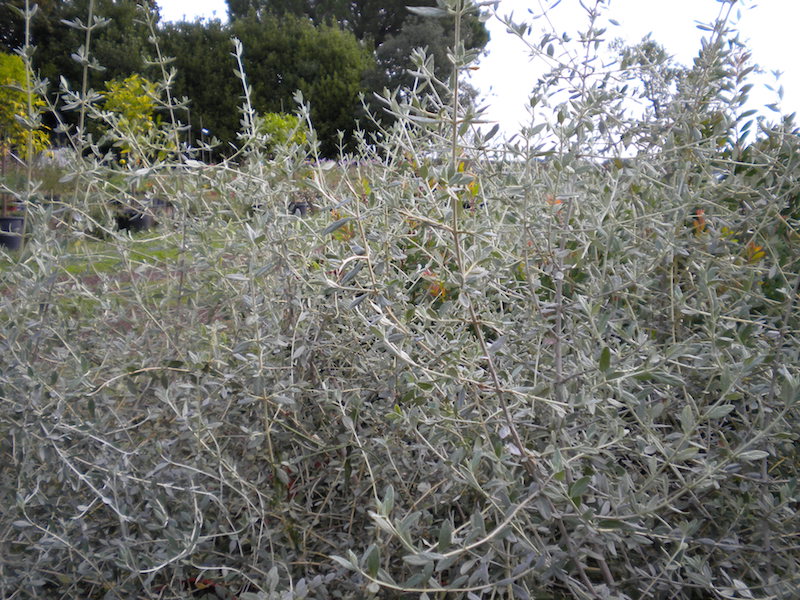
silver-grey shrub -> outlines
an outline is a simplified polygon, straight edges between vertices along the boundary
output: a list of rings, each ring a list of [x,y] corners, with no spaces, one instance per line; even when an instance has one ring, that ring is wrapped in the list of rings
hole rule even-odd
[[[791,598],[797,586],[798,311],[796,130],[790,121],[776,124],[748,119],[741,47],[726,24],[731,3],[723,3],[696,63],[659,92],[659,111],[631,109],[624,86],[638,80],[644,61],[615,70],[595,59],[604,38],[593,9],[576,51],[555,35],[529,50],[563,58],[534,91],[533,125],[499,147],[477,124],[481,114],[458,94],[459,81],[474,58],[455,48],[452,81],[435,81],[423,52],[417,53],[418,88],[382,99],[396,121],[337,164],[315,160],[313,130],[308,148],[282,148],[268,161],[244,129],[242,156],[213,168],[194,162],[146,165],[126,178],[153,176],[177,208],[172,228],[135,238],[110,231],[103,243],[87,241],[83,230],[35,230],[24,252],[4,262],[1,298],[6,325],[1,338],[0,595],[7,597],[184,597],[200,578],[242,598]],[[85,160],[75,170],[102,198],[112,176]],[[287,204],[300,192],[312,195],[319,210],[303,219],[287,214]],[[442,7],[456,15],[465,7],[453,0]],[[653,81],[667,71],[651,64]]]

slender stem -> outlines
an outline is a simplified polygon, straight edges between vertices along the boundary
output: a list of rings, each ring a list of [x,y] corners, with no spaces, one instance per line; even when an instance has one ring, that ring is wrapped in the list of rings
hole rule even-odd
[[[555,296],[554,300],[556,313],[555,314],[554,335],[555,339],[554,346],[554,355],[555,381],[554,390],[556,401],[560,403],[564,403],[564,382],[563,349],[564,326],[563,322],[564,300],[563,288],[564,284],[564,255],[566,251],[567,233],[572,215],[573,199],[571,198],[566,201],[565,219],[561,225],[561,237],[559,242],[558,253],[555,262],[556,266],[555,279]]]
[[[536,470],[536,461],[532,454],[525,448],[514,421],[507,401],[503,393],[500,379],[481,327],[481,320],[472,302],[469,300],[467,309],[469,314],[469,320],[481,347],[482,354],[487,362],[487,367],[492,380],[492,386],[502,410],[504,418],[512,436],[515,445],[523,457],[523,463],[529,474],[533,476]],[[461,17],[463,10],[463,0],[457,3],[455,19],[455,40],[453,52],[454,63],[453,67],[454,89],[452,124],[451,155],[453,173],[457,172],[458,158],[459,69]],[[451,194],[453,246],[457,268],[462,277],[461,290],[463,294],[463,277],[465,270],[458,218],[460,207],[460,199],[456,193]]]
[[[452,119],[451,158],[454,170],[457,165],[459,148],[458,147],[458,139],[460,79],[459,61],[461,40],[461,21],[463,6],[463,0],[459,0],[456,8],[453,56],[453,82]]]
[[[33,112],[31,70],[30,43],[30,23],[31,19],[30,8],[30,1],[26,0],[25,5],[25,24],[24,55],[25,77],[27,108],[27,118],[28,124],[32,123],[33,117]],[[33,173],[32,172],[33,144],[33,129],[28,129],[26,138],[26,185],[25,204],[22,211],[22,242],[24,245],[24,237],[27,224],[27,205],[31,194]]]
[[[81,104],[79,119],[79,133],[78,137],[79,141],[83,141],[83,137],[85,124],[86,107],[85,103],[88,90],[88,76],[89,64],[88,64],[91,35],[93,28],[92,22],[94,18],[94,0],[89,0],[88,19],[85,29],[85,35],[84,50],[85,54],[84,58],[82,79]]]
[[[176,104],[174,101],[171,87],[172,79],[166,69],[166,60],[162,53],[160,45],[158,42],[158,33],[155,26],[153,13],[148,8],[147,17],[147,23],[157,57],[157,63],[160,67],[162,78],[165,84],[166,104],[170,115],[171,131],[174,137],[174,143],[178,161],[180,163],[184,162],[184,157],[182,152],[180,152],[180,132],[175,110]],[[178,180],[182,184],[182,178]]]
[[[451,156],[451,168],[454,174],[458,171],[459,146],[458,142],[459,88],[459,48],[461,37],[460,31],[461,27],[461,14],[464,0],[460,0],[456,6],[454,43],[453,52],[453,88],[452,111]],[[452,213],[451,222],[456,259],[460,274],[464,274],[459,235],[459,199],[457,194],[451,194],[451,209]]]

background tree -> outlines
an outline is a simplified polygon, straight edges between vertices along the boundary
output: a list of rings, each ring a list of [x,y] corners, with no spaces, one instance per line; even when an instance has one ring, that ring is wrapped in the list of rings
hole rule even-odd
[[[11,52],[24,46],[24,22],[22,16],[25,6],[25,0],[7,0],[0,3],[0,49],[5,52]],[[37,2],[38,10],[31,24],[32,34],[33,39],[43,39],[48,32],[52,32],[52,27],[56,22],[48,18],[57,12],[59,3],[55,0],[41,0]]]
[[[326,155],[336,153],[337,131],[351,132],[355,126],[353,117],[358,106],[358,95],[364,89],[362,83],[365,74],[374,64],[369,53],[358,42],[352,34],[332,25],[313,25],[308,19],[287,15],[280,17],[266,15],[233,21],[231,34],[241,40],[245,50],[244,61],[246,72],[254,93],[254,106],[258,112],[291,112],[294,106],[293,95],[299,89],[311,105],[311,116]]]
[[[383,89],[409,88],[413,87],[415,76],[408,71],[413,67],[411,57],[412,51],[416,48],[425,48],[427,55],[434,59],[434,71],[438,79],[445,81],[449,78],[453,66],[447,55],[454,44],[452,28],[446,19],[424,18],[411,15],[406,18],[398,32],[389,34],[376,50],[377,69],[368,79],[368,87],[372,90],[379,91]],[[488,34],[482,24],[475,18],[462,33],[462,38],[467,49],[483,48],[488,41]]]
[[[223,143],[219,150],[224,153],[236,139],[236,133],[240,128],[240,106],[241,84],[233,74],[235,63],[231,56],[231,36],[240,39],[244,48],[244,64],[248,81],[252,87],[254,108],[260,113],[291,113],[296,107],[292,96],[299,89],[312,108],[311,116],[325,153],[335,153],[339,130],[350,132],[355,128],[354,116],[365,75],[375,65],[369,53],[361,46],[352,34],[335,25],[315,25],[307,19],[288,14],[281,16],[252,12],[228,25],[217,21],[168,24],[163,27],[161,42],[166,54],[175,57],[174,64],[177,72],[174,84],[175,94],[189,99],[192,137],[197,140],[203,127]]]
[[[174,58],[172,65],[177,69],[172,89],[176,96],[189,99],[189,115],[179,114],[180,118],[191,126],[190,138],[194,140],[202,138],[201,129],[206,129],[215,137],[226,142],[234,142],[239,126],[239,98],[242,86],[233,73],[235,63],[231,56],[231,32],[229,27],[218,20],[198,21],[191,22],[167,23],[161,29],[160,43],[165,54]],[[225,145],[220,150],[225,151]]]
[[[19,55],[0,53],[0,150],[4,159],[9,150],[16,148],[27,156],[28,143],[31,143],[33,152],[38,152],[46,148],[49,144],[49,137],[44,129],[38,128],[34,129],[27,126],[22,120],[30,117],[28,109],[28,93],[26,89],[26,80],[25,63]],[[32,98],[32,107],[37,111],[44,105],[44,101],[37,95]]]
[[[657,120],[664,118],[664,112],[675,93],[679,82],[686,74],[687,68],[677,64],[664,47],[647,35],[637,44],[630,46],[625,45],[622,40],[616,40],[611,46],[619,51],[620,66],[623,70],[631,86],[637,88],[632,94],[647,102],[646,110],[650,110],[653,117]]]
[[[349,2],[342,0],[227,0],[229,18],[233,20],[246,17],[253,13],[258,15],[271,14],[279,16],[288,14],[307,17],[317,24],[333,21],[352,32],[359,40],[368,41],[377,47],[390,35],[399,33],[409,13],[407,0],[357,0]],[[412,4],[422,6],[436,6],[435,0],[421,0]]]
[[[94,87],[100,87],[106,80],[126,76],[144,69],[143,57],[150,52],[148,27],[143,22],[141,10],[148,10],[157,14],[157,5],[149,0],[94,0],[94,16],[107,20],[106,25],[94,30],[92,37],[91,54],[105,71],[91,70],[90,84]],[[61,75],[71,84],[79,81],[82,74],[82,67],[72,56],[84,43],[84,31],[64,23],[77,20],[85,24],[88,18],[89,0],[65,0],[60,2],[45,0],[37,3],[39,7],[31,23],[31,44],[37,48],[33,58],[34,67],[42,77],[56,82]],[[24,7],[24,0],[10,0],[0,8],[0,40],[7,52],[21,46],[24,33],[24,22],[17,8]]]
[[[250,16],[257,18],[269,14],[281,16],[291,14],[308,18],[318,25],[333,21],[352,32],[359,41],[375,51],[377,68],[369,74],[365,83],[369,91],[379,92],[385,87],[392,89],[413,85],[413,77],[408,74],[411,50],[418,47],[426,47],[429,55],[435,56],[435,71],[438,78],[446,80],[452,67],[447,58],[448,49],[453,45],[453,24],[450,18],[441,19],[421,18],[412,14],[408,9],[409,2],[405,0],[356,0],[349,2],[341,0],[228,0],[228,13],[232,21]],[[462,38],[467,49],[483,49],[489,41],[489,33],[476,13],[466,18],[463,24]],[[436,0],[420,0],[411,4],[417,6],[436,7]]]

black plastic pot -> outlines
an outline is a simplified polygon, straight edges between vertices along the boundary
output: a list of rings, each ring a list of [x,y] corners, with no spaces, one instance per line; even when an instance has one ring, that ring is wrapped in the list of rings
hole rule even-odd
[[[310,209],[310,203],[303,201],[298,201],[294,202],[290,202],[288,208],[289,214],[296,216],[303,217],[307,216]]]
[[[24,229],[24,217],[20,216],[8,216],[6,217],[0,217],[0,244],[10,250],[18,250],[22,245]]]
[[[128,230],[132,232],[136,232],[145,231],[152,228],[155,224],[155,220],[151,214],[133,209],[126,209],[120,214],[116,215],[117,228],[120,230]]]
[[[139,232],[149,230],[157,225],[156,216],[167,217],[173,213],[173,207],[171,203],[159,198],[141,198],[134,200],[131,205],[118,200],[111,202],[115,212],[115,219],[118,230],[127,230],[133,232]]]

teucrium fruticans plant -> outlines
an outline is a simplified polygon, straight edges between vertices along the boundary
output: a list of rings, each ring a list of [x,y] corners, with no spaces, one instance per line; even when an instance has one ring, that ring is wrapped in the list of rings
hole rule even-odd
[[[533,91],[530,126],[505,145],[458,88],[475,60],[455,44],[451,81],[437,80],[425,51],[415,52],[416,88],[382,96],[394,123],[337,163],[319,161],[308,108],[299,97],[298,121],[308,123],[307,144],[264,148],[236,43],[231,59],[245,90],[241,149],[230,162],[204,166],[182,143],[181,105],[169,95],[168,58],[155,53],[164,91],[165,152],[183,149],[179,162],[154,155],[139,168],[112,166],[98,154],[74,165],[84,218],[39,236],[11,268],[3,265],[2,303],[12,325],[0,336],[0,494],[0,596],[113,598],[184,595],[200,581],[241,598],[451,597],[456,598],[789,598],[797,587],[797,175],[797,128],[790,120],[774,125],[747,113],[747,63],[727,24],[727,1],[692,67],[662,73],[650,64],[658,49],[642,45],[621,53],[632,62],[619,71],[596,59],[604,47],[602,3],[586,4],[588,26],[571,43],[554,32],[532,42],[521,25],[507,23],[549,68]],[[147,185],[173,202],[177,215],[153,234],[119,235],[96,206]],[[462,15],[476,7],[469,1],[450,0],[417,12],[427,18]],[[103,116],[86,88],[71,99],[92,120]],[[302,218],[288,214],[288,203],[310,198],[317,210]],[[628,105],[631,86],[647,95],[640,109]]]

